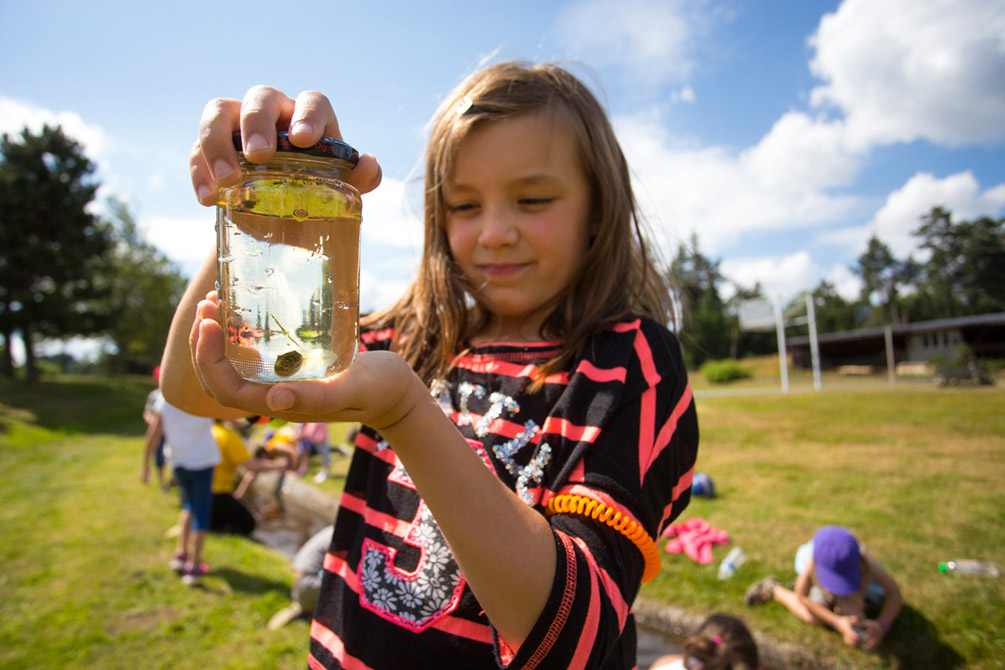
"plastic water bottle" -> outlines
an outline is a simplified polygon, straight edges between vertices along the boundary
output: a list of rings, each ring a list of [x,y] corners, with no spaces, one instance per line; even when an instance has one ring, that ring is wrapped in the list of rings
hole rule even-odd
[[[940,572],[948,574],[970,575],[997,578],[1001,575],[998,567],[995,562],[987,560],[958,559],[939,563],[939,568]]]
[[[718,579],[723,580],[733,577],[737,569],[742,565],[745,560],[745,553],[741,547],[734,547],[720,563],[718,571]]]

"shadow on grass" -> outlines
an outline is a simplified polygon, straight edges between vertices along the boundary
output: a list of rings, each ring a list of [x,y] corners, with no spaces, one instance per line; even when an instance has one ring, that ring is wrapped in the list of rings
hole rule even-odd
[[[892,635],[880,647],[877,653],[890,661],[889,667],[900,668],[904,670],[927,667],[949,670],[964,667],[965,659],[951,646],[941,640],[937,629],[921,612],[910,605],[905,603],[898,615]]]
[[[101,377],[66,375],[44,380],[31,385],[22,380],[0,378],[0,434],[10,430],[9,419],[26,421],[48,430],[70,433],[92,434],[97,433],[131,436],[143,435],[145,429],[142,414],[147,394],[154,388],[150,379],[135,376],[113,377]]]
[[[266,578],[259,575],[246,573],[229,567],[223,567],[212,571],[213,576],[224,580],[232,590],[253,595],[264,595],[272,592],[276,592],[287,598],[290,593],[290,584]]]

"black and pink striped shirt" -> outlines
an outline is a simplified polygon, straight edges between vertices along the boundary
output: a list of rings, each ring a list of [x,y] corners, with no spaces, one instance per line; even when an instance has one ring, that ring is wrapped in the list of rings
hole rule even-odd
[[[460,572],[436,524],[391,448],[364,426],[347,476],[331,546],[325,558],[323,586],[311,630],[310,667],[314,669],[451,668],[634,669],[636,645],[631,605],[639,588],[645,562],[638,548],[621,534],[596,520],[568,514],[550,516],[559,560],[550,598],[540,618],[520,649],[512,650],[499,640]],[[620,324],[594,339],[584,356],[569,371],[552,375],[538,392],[527,392],[536,365],[554,356],[560,344],[488,344],[471,348],[434,393],[443,409],[494,473],[528,504],[542,510],[554,495],[573,494],[595,499],[633,519],[654,539],[688,504],[698,441],[697,417],[679,345],[668,329],[644,319]],[[387,349],[393,334],[387,330],[363,333],[365,349]]]

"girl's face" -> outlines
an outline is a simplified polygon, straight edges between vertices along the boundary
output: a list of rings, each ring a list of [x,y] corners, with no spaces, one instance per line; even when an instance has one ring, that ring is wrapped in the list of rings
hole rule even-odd
[[[579,161],[572,133],[549,114],[537,112],[490,123],[473,131],[459,144],[452,177],[444,184],[447,235],[451,254],[472,287],[474,297],[492,316],[481,336],[512,341],[538,340],[542,325],[554,305],[549,304],[574,278],[589,246],[590,185]]]

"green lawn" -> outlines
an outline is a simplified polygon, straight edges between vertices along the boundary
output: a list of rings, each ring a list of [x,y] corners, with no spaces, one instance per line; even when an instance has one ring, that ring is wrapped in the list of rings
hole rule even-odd
[[[731,582],[717,581],[714,566],[699,566],[685,557],[665,554],[663,572],[642,590],[644,598],[687,609],[699,617],[716,610],[738,614],[763,635],[813,651],[831,667],[894,668],[1000,668],[1005,654],[1005,581],[941,576],[936,563],[955,557],[990,558],[1005,563],[1005,394],[999,388],[937,389],[928,384],[875,385],[866,389],[698,397],[702,437],[698,468],[714,477],[719,497],[695,500],[683,517],[698,516],[727,531],[749,557]],[[55,377],[35,387],[0,379],[0,668],[304,668],[309,625],[300,620],[275,633],[264,629],[269,616],[288,601],[289,561],[267,548],[241,538],[210,536],[205,553],[215,572],[198,588],[186,588],[166,567],[174,545],[163,534],[178,516],[175,497],[139,483],[143,425],[140,414],[150,382],[145,378]],[[907,604],[880,655],[840,646],[835,634],[796,623],[778,604],[748,610],[741,604],[745,586],[768,572],[789,580],[794,550],[824,522],[851,526],[901,583]],[[717,561],[729,547],[716,547]],[[333,494],[338,481],[324,483]]]
[[[276,632],[264,628],[269,616],[289,602],[290,562],[266,547],[242,538],[211,535],[204,554],[214,571],[198,588],[186,588],[167,566],[174,546],[164,533],[178,519],[176,496],[139,482],[142,453],[142,405],[151,384],[145,379],[62,378],[32,388],[0,380],[0,629],[0,668],[82,668],[114,669],[305,668],[309,623],[299,620]]]
[[[714,499],[695,498],[683,517],[700,517],[730,533],[732,544],[744,547],[748,559],[731,581],[719,582],[714,565],[700,566],[682,555],[664,554],[664,571],[641,592],[644,598],[685,608],[701,616],[717,610],[735,614],[771,639],[812,649],[831,667],[878,668],[1005,668],[1005,580],[952,577],[938,573],[937,562],[954,558],[987,558],[1005,565],[1005,395],[1000,388],[936,389],[932,384],[888,384],[883,380],[860,380],[857,390],[807,391],[805,386],[785,395],[778,392],[697,398],[702,437],[697,468],[712,475],[718,494]],[[741,602],[746,586],[769,573],[785,582],[794,579],[793,553],[821,525],[834,523],[851,528],[897,579],[907,603],[879,653],[872,654],[844,646],[833,633],[800,623],[777,603],[748,609]],[[823,389],[840,389],[840,380],[829,379]],[[717,562],[730,547],[715,547]]]

